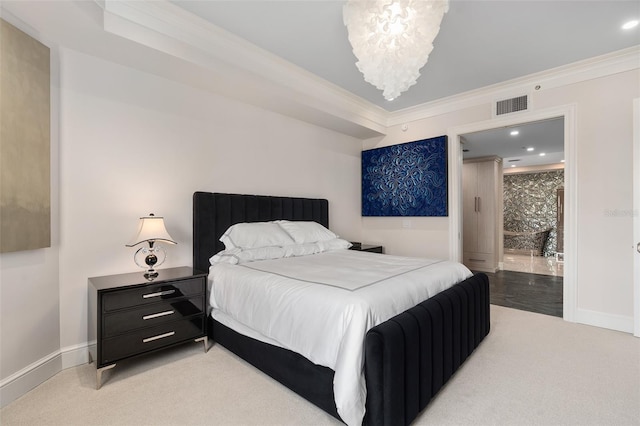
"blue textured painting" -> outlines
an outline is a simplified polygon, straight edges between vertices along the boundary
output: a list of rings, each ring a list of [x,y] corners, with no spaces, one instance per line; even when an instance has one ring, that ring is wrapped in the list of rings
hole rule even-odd
[[[439,137],[374,149],[362,152],[362,216],[447,216],[448,199],[447,182],[447,136]]]

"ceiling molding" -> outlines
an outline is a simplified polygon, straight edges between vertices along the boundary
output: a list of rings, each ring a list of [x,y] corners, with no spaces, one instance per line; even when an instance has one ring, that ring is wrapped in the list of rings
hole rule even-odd
[[[555,164],[537,165],[510,168],[508,167],[503,170],[504,175],[528,174],[562,170],[564,171],[564,163],[553,163]]]
[[[363,139],[384,135],[386,131],[387,111],[325,80],[198,17],[167,1],[129,1],[101,0],[96,2],[103,10],[104,30],[213,71],[218,78],[222,75],[233,82],[225,94],[274,111]]]
[[[61,45],[217,94],[360,139],[368,139],[385,135],[389,127],[473,107],[490,108],[494,101],[523,94],[536,94],[535,85],[541,85],[540,92],[565,85],[640,68],[640,45],[601,56],[504,82],[402,110],[390,112],[222,29],[166,0],[154,1],[149,0],[135,1],[93,0],[95,2],[45,2],[36,9],[28,2],[4,2],[1,7],[38,30],[39,36],[45,36]]]
[[[638,68],[640,64],[640,45],[615,52],[481,88],[395,112],[390,112],[327,81],[165,0],[144,1],[95,0],[104,13],[104,30],[210,70],[213,77],[226,81],[216,86],[217,91],[224,95],[317,125],[364,139],[385,135],[389,127],[481,105],[491,105],[497,100],[551,89]]]
[[[387,122],[388,127],[449,113],[463,109],[486,104],[491,104],[497,100],[530,93],[536,91],[535,87],[539,85],[541,91],[615,74],[640,68],[640,46],[634,46],[629,48],[533,74],[481,88],[402,110],[390,113]]]

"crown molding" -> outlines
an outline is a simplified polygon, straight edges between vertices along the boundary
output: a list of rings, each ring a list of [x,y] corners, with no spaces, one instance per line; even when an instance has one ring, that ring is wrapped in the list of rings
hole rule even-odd
[[[497,100],[525,94],[529,94],[535,91],[542,91],[632,70],[640,68],[640,45],[635,46],[570,64],[521,77],[467,92],[390,113],[386,125],[389,127],[481,105],[491,104]],[[541,86],[537,90],[536,86]]]
[[[367,138],[383,135],[386,131],[387,111],[255,45],[167,1],[134,1],[100,0],[96,2],[103,11],[103,24],[106,31],[213,71],[216,78],[228,80],[230,84],[219,85],[227,88],[224,94],[256,105],[360,138]]]
[[[199,85],[227,97],[232,98],[361,139],[366,139],[385,135],[389,127],[474,107],[492,105],[496,100],[534,93],[640,68],[640,45],[499,83],[398,111],[390,112],[343,89],[165,0],[152,1],[148,0],[95,0],[102,10],[104,30],[189,63],[204,71],[207,81],[200,81]]]

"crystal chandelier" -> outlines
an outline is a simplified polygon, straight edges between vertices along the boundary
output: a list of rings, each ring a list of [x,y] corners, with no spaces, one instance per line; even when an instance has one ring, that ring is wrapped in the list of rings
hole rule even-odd
[[[348,37],[358,61],[356,65],[363,75],[366,81],[382,91],[385,100],[393,100],[415,83],[433,48],[433,41],[439,32],[442,19],[449,7],[448,0],[348,0],[343,9],[343,19],[348,31]]]

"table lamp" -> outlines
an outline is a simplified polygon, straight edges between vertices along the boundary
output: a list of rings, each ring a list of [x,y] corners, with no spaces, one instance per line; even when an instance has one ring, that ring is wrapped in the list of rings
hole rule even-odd
[[[138,249],[134,255],[134,262],[140,267],[147,270],[144,275],[147,279],[151,280],[157,277],[158,273],[154,268],[162,264],[166,258],[166,253],[163,248],[155,244],[160,242],[172,244],[177,244],[172,238],[167,231],[164,222],[163,217],[158,217],[151,213],[147,216],[140,218],[139,228],[134,238],[125,246],[132,247],[147,242],[149,246],[144,246]],[[144,266],[139,261],[139,257],[144,256]]]

